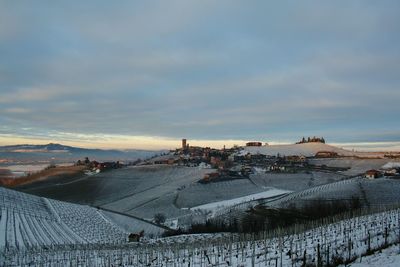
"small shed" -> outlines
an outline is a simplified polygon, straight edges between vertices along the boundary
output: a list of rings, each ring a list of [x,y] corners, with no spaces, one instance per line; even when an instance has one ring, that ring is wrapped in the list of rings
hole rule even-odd
[[[131,242],[140,242],[141,239],[144,235],[144,231],[142,230],[141,232],[137,233],[130,233],[128,237],[130,243]]]
[[[369,179],[373,179],[378,178],[382,176],[381,172],[380,172],[377,170],[372,169],[367,171],[366,170],[365,177],[365,178]]]

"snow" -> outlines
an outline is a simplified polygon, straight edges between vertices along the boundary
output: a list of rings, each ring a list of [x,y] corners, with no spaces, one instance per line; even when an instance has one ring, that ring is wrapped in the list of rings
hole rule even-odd
[[[128,232],[137,233],[143,230],[145,236],[153,236],[155,237],[160,236],[164,233],[165,229],[145,221],[125,215],[103,210],[98,210],[99,213],[103,215],[103,218],[113,224],[118,226]]]
[[[129,231],[138,232],[144,230],[158,237],[164,229],[135,218],[125,218],[126,216],[115,215],[111,212],[101,212],[92,207],[64,202],[35,196],[0,187],[0,252],[18,250],[35,246],[39,247],[57,245],[88,244],[108,244],[112,243],[116,244],[125,243],[128,235]],[[129,225],[126,231],[124,228],[124,223]]]
[[[266,191],[241,197],[236,198],[232,199],[215,202],[213,202],[191,208],[193,210],[199,209],[202,210],[211,210],[228,208],[232,206],[255,200],[269,198],[285,194],[292,192],[291,191],[276,189],[271,189]]]
[[[201,169],[203,168],[204,169],[210,169],[213,167],[211,165],[204,162],[201,162],[198,167]]]
[[[318,172],[314,172],[283,173],[277,173],[271,172],[265,173],[259,173],[251,174],[250,177],[251,182],[262,188],[267,187],[272,187],[285,190],[295,191],[299,191],[303,190],[308,189],[312,187],[335,182],[347,177],[336,173]]]
[[[277,156],[278,154],[282,156],[288,156],[295,155],[309,157],[315,156],[316,153],[320,151],[326,151],[335,152],[341,156],[355,156],[375,158],[376,157],[383,157],[382,153],[356,152],[351,151],[330,145],[322,143],[305,143],[301,144],[275,145],[268,145],[257,147],[244,147],[240,154],[244,155],[248,153],[253,154],[262,154],[272,156]]]
[[[400,249],[399,245],[394,245],[386,249],[383,249],[382,252],[376,252],[375,254],[367,256],[358,259],[353,263],[346,266],[357,267],[367,267],[365,266],[372,267],[396,267],[400,266]]]
[[[0,249],[5,247],[6,243],[6,239],[5,236],[6,232],[6,228],[7,220],[6,221],[7,215],[7,210],[2,208],[1,210],[0,225]]]
[[[330,167],[350,168],[350,169],[342,172],[342,174],[351,176],[360,174],[364,174],[367,170],[374,169],[378,169],[388,162],[394,161],[390,159],[370,159],[372,158],[367,159],[363,158],[364,159],[352,158],[334,158],[324,159],[320,158],[318,159],[309,159],[309,164],[322,165],[326,165]]]
[[[168,220],[163,224],[169,227],[171,229],[176,229],[174,230],[178,229],[178,220],[176,219],[172,219],[174,220]]]
[[[399,168],[400,166],[400,162],[389,162],[387,163],[380,168],[385,169]]]
[[[304,258],[307,264],[326,266],[328,260],[331,265],[334,259],[355,260],[352,266],[396,266],[399,261],[395,246],[390,250],[386,250],[381,254],[359,258],[369,249],[376,250],[398,242],[400,210],[398,209],[348,219],[334,220],[329,223],[325,222],[308,224],[303,228],[295,228],[296,232],[265,232],[260,235],[226,234],[209,234],[187,235],[145,241],[140,243],[98,244],[89,244],[62,246],[49,246],[44,249],[20,250],[6,252],[0,259],[0,265],[5,266],[78,266],[147,266],[151,267],[160,266],[265,266],[292,266],[299,267],[305,265]]]
[[[299,228],[294,232],[281,233],[267,232],[258,237],[235,234],[213,234],[189,235],[150,240],[137,244],[126,244],[126,233],[144,231],[158,235],[160,228],[139,219],[89,207],[34,196],[6,189],[0,187],[0,256],[0,266],[36,265],[53,266],[83,265],[98,266],[120,265],[125,266],[189,266],[245,266],[274,266],[281,261],[283,266],[301,266],[304,251],[307,251],[307,263],[316,263],[317,246],[321,246],[322,260],[334,253],[344,259],[358,257],[366,252],[367,244],[366,240],[371,238],[371,249],[377,249],[385,243],[392,244],[398,241],[400,210],[395,210],[339,221],[312,224]],[[291,188],[275,188],[279,180],[283,180],[281,185],[290,181],[294,186],[298,184],[295,180],[305,178],[299,174],[283,175],[252,175],[251,180],[241,179],[203,185],[195,182],[204,172],[198,168],[154,167],[142,167],[101,174],[80,181],[98,181],[97,187],[91,184],[87,187],[107,200],[102,204],[113,204],[122,200],[124,211],[131,211],[134,216],[141,208],[155,212],[164,211],[167,215],[167,226],[179,227],[180,217],[168,217],[170,206],[183,213],[192,213],[196,215],[214,215],[239,206],[247,207],[251,203],[259,203],[262,198],[274,206],[324,196],[328,198],[350,196],[362,189],[366,192],[370,204],[397,201],[400,197],[400,180],[380,179],[372,181],[359,178],[350,179],[322,185],[298,192],[290,193]],[[370,256],[359,258],[350,266],[400,266],[395,246],[392,252],[388,249]],[[333,177],[327,176],[316,177],[313,173],[307,180],[313,178],[315,184],[324,183]],[[203,198],[210,203],[197,201],[197,205],[188,205],[188,198]],[[118,185],[108,194],[104,194],[114,182]],[[81,185],[77,182],[72,184],[76,190]],[[348,246],[349,242],[354,247],[349,254]],[[385,229],[390,230],[386,236]]]
[[[400,180],[383,178],[372,180],[365,179],[360,177],[356,178],[348,179],[322,185],[316,186],[300,191],[294,192],[276,200],[268,201],[270,200],[262,201],[269,206],[280,207],[284,207],[293,204],[299,205],[308,203],[312,200],[350,200],[354,197],[358,197],[363,204],[374,206],[386,205],[390,206],[400,204]]]

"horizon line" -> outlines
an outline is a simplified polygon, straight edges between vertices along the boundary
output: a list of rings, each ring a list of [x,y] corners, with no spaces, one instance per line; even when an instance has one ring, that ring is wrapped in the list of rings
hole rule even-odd
[[[131,144],[128,140],[123,140],[119,142],[114,140],[104,140],[92,142],[85,140],[59,140],[40,138],[28,138],[24,137],[10,138],[10,135],[7,139],[0,135],[0,146],[27,145],[37,145],[58,144],[80,148],[111,150],[145,150],[149,151],[172,150],[181,147],[181,139],[177,139],[150,137],[145,137],[142,143],[137,137]],[[326,144],[342,148],[347,150],[362,151],[381,152],[400,151],[400,141],[365,141],[363,142],[327,142]],[[187,139],[189,145],[194,146],[218,148],[238,146],[245,146],[246,142],[255,141],[253,139],[249,140],[231,139]],[[281,141],[271,141],[267,142],[261,141],[263,144],[274,145],[293,145],[297,142],[287,140]]]

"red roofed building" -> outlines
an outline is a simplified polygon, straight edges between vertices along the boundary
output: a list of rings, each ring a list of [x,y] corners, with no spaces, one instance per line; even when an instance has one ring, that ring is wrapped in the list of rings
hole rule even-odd
[[[247,145],[245,146],[253,146],[258,147],[262,146],[262,142],[249,142],[245,144]]]
[[[369,179],[373,179],[378,178],[382,176],[381,172],[380,172],[376,170],[372,169],[367,171],[366,170],[365,177]]]

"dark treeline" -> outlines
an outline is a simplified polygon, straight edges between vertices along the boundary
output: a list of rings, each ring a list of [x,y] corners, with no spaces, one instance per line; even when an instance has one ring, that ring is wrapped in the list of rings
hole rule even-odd
[[[258,233],[264,231],[270,231],[276,229],[289,227],[295,224],[300,224],[318,220],[324,218],[330,217],[335,215],[359,210],[363,207],[359,198],[355,197],[349,200],[331,200],[327,201],[321,199],[310,201],[308,203],[297,206],[293,204],[281,209],[272,208],[261,206],[256,206],[247,211],[245,215],[238,218],[233,218],[228,222],[224,220],[213,219],[201,224],[192,224],[188,230],[183,230],[179,229],[175,231],[166,232],[165,236],[184,234],[211,233],[225,232],[238,233]]]

